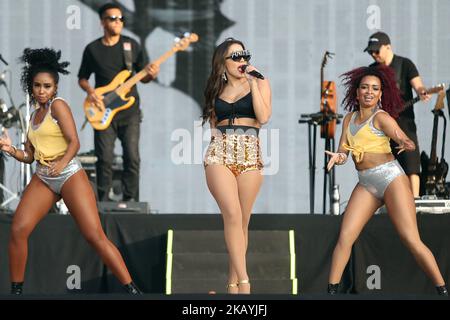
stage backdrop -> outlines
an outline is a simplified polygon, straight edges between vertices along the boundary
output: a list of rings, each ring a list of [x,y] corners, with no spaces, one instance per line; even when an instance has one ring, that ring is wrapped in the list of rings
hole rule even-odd
[[[173,38],[186,30],[198,33],[200,40],[162,65],[158,81],[139,86],[144,116],[140,146],[142,162],[141,169],[141,201],[148,201],[153,209],[160,213],[207,213],[219,211],[206,186],[202,162],[202,154],[208,143],[208,134],[201,131],[198,121],[201,113],[202,94],[209,71],[210,61],[214,46],[231,36],[242,40],[253,53],[252,63],[271,80],[273,115],[262,134],[265,161],[267,165],[264,184],[254,208],[256,213],[303,213],[309,211],[307,126],[297,124],[301,113],[319,112],[319,74],[322,56],[327,50],[336,54],[325,68],[325,80],[339,81],[338,76],[349,69],[371,63],[371,58],[363,52],[370,34],[380,29],[390,34],[395,53],[409,57],[415,62],[427,86],[450,81],[450,33],[450,2],[446,0],[421,1],[417,0],[374,1],[294,0],[227,0],[165,1],[117,0],[123,7],[127,22],[123,33],[140,41],[153,60],[171,47]],[[59,93],[70,103],[79,129],[84,121],[82,105],[85,95],[78,86],[76,77],[84,48],[88,43],[103,35],[96,10],[105,0],[2,0],[0,4],[0,53],[9,62],[9,66],[0,65],[0,71],[10,70],[5,79],[11,90],[15,104],[19,106],[25,99],[19,88],[20,65],[16,61],[25,47],[54,47],[62,50],[62,57],[70,62],[71,75],[62,77]],[[420,148],[430,152],[433,98],[429,104],[419,103],[415,107],[419,134]],[[351,163],[337,169],[336,178],[341,190],[341,208],[344,208],[357,179]],[[323,154],[323,140],[317,140],[316,199],[316,212],[322,212]],[[6,165],[6,186],[14,192],[20,186],[19,175],[20,167],[9,160]],[[93,131],[89,126],[80,133],[82,153],[93,149]],[[5,89],[0,87],[0,98],[8,102]],[[19,142],[18,130],[12,129],[15,142]],[[342,88],[338,88],[338,100],[342,101]],[[117,144],[117,153],[121,154],[121,146]],[[11,208],[15,207],[18,201],[12,201]],[[450,155],[448,147],[445,154]]]

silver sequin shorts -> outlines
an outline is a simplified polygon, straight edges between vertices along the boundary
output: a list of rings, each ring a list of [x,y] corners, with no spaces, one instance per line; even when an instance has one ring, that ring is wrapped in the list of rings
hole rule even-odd
[[[397,177],[405,174],[404,171],[397,160],[392,161],[388,162],[369,169],[358,171],[359,183],[371,193],[379,200],[383,200],[385,191],[392,181]]]
[[[68,179],[82,168],[82,166],[80,162],[77,158],[73,158],[58,176],[52,176],[48,175],[49,166],[43,165],[38,162],[36,166],[36,174],[40,180],[44,182],[53,192],[59,195],[64,184]]]

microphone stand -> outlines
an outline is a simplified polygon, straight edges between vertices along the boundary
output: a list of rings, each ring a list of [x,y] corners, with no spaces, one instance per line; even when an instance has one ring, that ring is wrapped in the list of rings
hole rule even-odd
[[[310,199],[310,214],[314,214],[315,206],[315,181],[316,159],[316,151],[317,129],[317,125],[324,125],[334,120],[334,119],[338,120],[343,117],[341,114],[324,112],[317,112],[319,113],[305,114],[301,114],[301,119],[297,120],[299,124],[308,123],[308,143],[309,165],[309,177]],[[324,186],[325,191],[326,189],[326,177],[327,173],[326,168],[326,155],[325,158],[325,167]],[[329,143],[330,139],[326,139],[326,149]],[[325,202],[326,194],[324,190],[324,200]],[[333,143],[333,151],[334,149],[334,139],[332,139]],[[323,209],[325,212],[325,204]]]
[[[314,214],[315,190],[315,181],[316,159],[316,145],[317,127],[319,124],[318,118],[312,116],[312,114],[302,114],[300,118],[308,118],[306,119],[300,119],[297,121],[301,124],[304,123],[308,123],[308,143],[309,165],[309,173],[310,205],[310,214]]]
[[[335,165],[329,172],[327,169],[327,159],[328,155],[324,152],[324,164],[323,197],[323,215],[327,214],[326,213],[326,208],[327,186],[328,181],[329,191],[328,193],[330,202],[330,212],[332,213],[331,209],[333,205],[333,196],[332,194],[335,183]],[[323,111],[324,115],[324,119],[323,126],[327,125],[330,121],[336,120],[336,124],[340,124],[340,119],[344,116],[334,112],[330,107],[325,98]],[[327,131],[325,136],[325,150],[335,150],[335,141],[334,136],[330,138]],[[328,88],[324,88],[326,89],[322,92],[322,96],[327,97],[328,93]]]

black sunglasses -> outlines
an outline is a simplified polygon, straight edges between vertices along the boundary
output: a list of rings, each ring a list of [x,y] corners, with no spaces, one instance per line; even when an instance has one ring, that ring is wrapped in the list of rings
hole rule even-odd
[[[249,50],[241,50],[243,51],[238,51],[232,52],[230,56],[224,58],[227,59],[231,59],[236,62],[242,61],[240,60],[243,59],[247,62],[251,59],[251,54]]]
[[[104,19],[106,19],[110,21],[111,22],[113,22],[119,20],[122,22],[124,22],[124,17],[122,16],[105,16]]]
[[[368,52],[370,55],[374,54],[374,53],[378,55],[380,51],[378,50],[368,50]]]

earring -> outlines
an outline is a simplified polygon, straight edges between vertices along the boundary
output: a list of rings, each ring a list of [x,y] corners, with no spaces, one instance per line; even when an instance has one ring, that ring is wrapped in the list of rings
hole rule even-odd
[[[379,109],[382,109],[382,106],[381,97],[378,101],[377,106]]]
[[[29,95],[30,99],[30,106],[31,106],[35,109],[39,108],[39,106],[33,94],[31,94]]]
[[[227,82],[228,81],[227,76],[225,71],[224,71],[221,77],[224,82]]]

